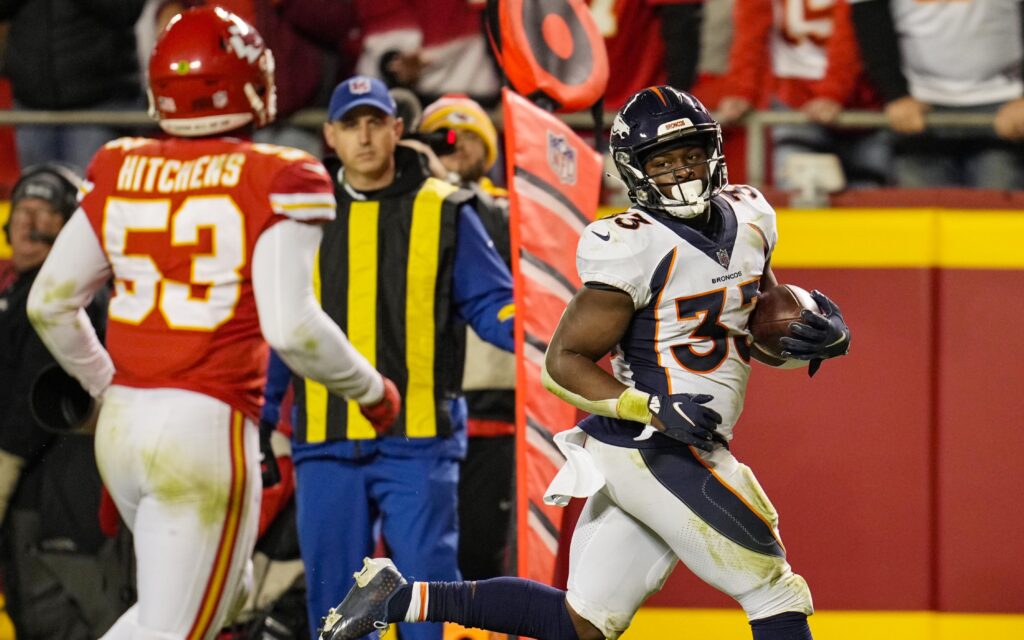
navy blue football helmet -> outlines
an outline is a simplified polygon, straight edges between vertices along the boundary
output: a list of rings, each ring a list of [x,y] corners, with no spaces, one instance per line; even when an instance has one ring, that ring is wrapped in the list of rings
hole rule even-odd
[[[629,191],[629,197],[636,205],[680,218],[692,218],[705,211],[711,198],[719,193],[728,183],[726,163],[722,150],[721,128],[701,102],[690,94],[665,85],[645,88],[630,98],[614,119],[610,133],[610,150],[615,164]],[[706,181],[696,180],[677,184],[672,190],[673,197],[664,196],[644,168],[644,163],[653,153],[684,145],[698,145],[704,148],[707,158],[705,162],[708,168]]]

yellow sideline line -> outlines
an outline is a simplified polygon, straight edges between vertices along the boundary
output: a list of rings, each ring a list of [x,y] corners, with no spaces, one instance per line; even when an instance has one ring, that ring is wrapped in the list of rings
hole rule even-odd
[[[6,241],[6,236],[0,231],[0,260],[10,259],[11,251],[10,247]],[[9,201],[3,200],[5,201],[0,201],[0,227],[2,227],[7,221],[9,215],[10,205]]]
[[[809,621],[814,637],[830,640],[1018,640],[1024,637],[1024,615],[943,613],[922,611],[823,611],[810,616]],[[637,613],[630,627],[621,637],[625,640],[705,639],[724,640],[751,640],[751,631],[745,615],[740,609],[643,608]],[[507,640],[507,636],[474,629],[466,629],[447,622],[444,629],[444,640]],[[397,640],[395,625],[391,625],[383,640]]]
[[[1016,640],[1024,637],[1024,615],[942,613],[917,611],[821,611],[808,618],[814,637],[838,640]],[[714,638],[718,640],[750,640],[751,632],[745,615],[738,610],[656,608],[644,608],[639,611],[628,631],[621,637],[625,640],[653,640],[665,638]]]
[[[917,268],[936,267],[951,268],[1024,269],[1024,246],[1020,243],[1024,230],[1024,213],[1017,211],[908,209],[843,209],[839,210],[781,210],[778,215],[779,241],[773,263],[779,266],[802,267],[893,268]]]
[[[1024,269],[1024,211],[929,209],[894,209],[835,209],[813,210],[779,209],[777,221],[780,241],[773,255],[773,266],[800,268],[927,268],[932,267],[974,269]],[[0,233],[0,259],[10,258],[10,249]],[[0,225],[8,218],[9,202],[0,200]],[[601,217],[620,211],[602,207],[597,214]]]
[[[773,255],[773,267],[838,267],[917,268],[935,265],[939,261],[934,232],[937,216],[933,211],[879,210],[779,210],[777,218],[779,240]]]
[[[773,255],[773,265],[779,267],[828,268],[915,268],[1024,269],[1024,247],[1021,242],[1024,232],[1024,212],[1018,211],[891,208],[887,209],[833,209],[813,210],[779,209],[777,219],[779,242]],[[601,209],[599,217],[615,212],[609,209]]]

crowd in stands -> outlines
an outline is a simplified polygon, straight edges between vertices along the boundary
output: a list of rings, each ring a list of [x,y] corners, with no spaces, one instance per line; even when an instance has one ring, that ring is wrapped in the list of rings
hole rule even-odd
[[[606,42],[611,76],[602,106],[611,113],[636,89],[663,82],[693,92],[714,110],[724,125],[739,124],[752,109],[797,110],[807,115],[811,124],[772,126],[768,164],[773,187],[794,188],[786,174],[787,156],[804,153],[838,155],[848,188],[966,186],[1016,190],[1021,184],[1019,139],[1024,136],[1024,104],[1020,76],[1022,42],[1019,3],[1009,0],[987,2],[919,3],[908,0],[838,0],[817,4],[794,0],[589,0],[590,11]],[[483,26],[485,0],[222,0],[219,4],[255,25],[275,52],[279,121],[258,134],[259,141],[295,146],[320,156],[326,150],[318,130],[289,124],[286,118],[306,108],[325,108],[332,86],[355,71],[413,91],[424,105],[447,93],[467,94],[489,110],[498,109],[502,75],[490,51]],[[5,0],[0,3],[0,33],[7,50],[0,75],[14,90],[11,108],[21,110],[139,110],[146,104],[140,74],[157,32],[179,11],[207,0],[139,0],[78,3],[67,0]],[[104,141],[133,131],[111,126],[16,126],[16,148],[3,153],[23,167],[58,160],[80,168]],[[995,127],[925,127],[928,113],[993,113]],[[846,110],[874,110],[886,115],[889,127],[837,128],[836,119]],[[500,161],[491,176],[503,184]],[[733,172],[741,171],[734,152]]]
[[[751,111],[802,111],[810,123],[772,127],[768,162],[775,188],[793,189],[793,156],[836,155],[848,188],[959,186],[1006,190],[1024,189],[1024,13],[1018,0],[974,0],[924,3],[911,0],[588,0],[607,47],[611,77],[602,108],[613,112],[643,86],[667,83],[699,96],[725,126],[740,126]],[[433,146],[442,164],[431,167],[435,176],[475,193],[482,225],[507,267],[510,263],[501,138],[487,114],[498,112],[503,78],[485,35],[486,0],[222,0],[217,3],[255,25],[273,52],[276,70],[278,122],[256,133],[255,140],[299,148],[321,158],[331,152],[319,127],[298,126],[287,119],[305,109],[327,109],[336,85],[356,74],[382,79],[391,89],[406,88],[425,109],[418,127],[412,120],[419,106],[396,108],[417,138],[400,144]],[[0,407],[0,474],[8,482],[11,507],[3,521],[2,581],[19,635],[43,638],[96,638],[131,603],[130,566],[110,503],[104,521],[82,523],[83,506],[103,510],[95,467],[81,460],[83,436],[59,436],[34,430],[23,402],[8,393]],[[0,108],[21,111],[140,111],[147,104],[143,71],[158,33],[183,9],[211,3],[201,0],[0,0],[0,87],[8,84],[12,98]],[[490,347],[470,330],[468,342],[470,372],[489,371],[495,380],[471,375],[461,382],[469,398],[469,462],[464,463],[459,516],[465,545],[459,558],[463,575],[482,578],[510,571],[507,546],[513,447],[514,374],[510,355]],[[58,124],[0,127],[0,164],[13,165],[15,177],[50,162],[80,176],[100,146],[121,135],[160,135],[155,128]],[[71,603],[93,583],[66,579],[86,565],[61,564],[57,547],[27,562],[18,561],[27,548],[70,539],[71,552],[89,555],[89,566],[110,574],[118,592],[100,591],[86,610]],[[42,260],[14,266],[0,253],[0,319],[13,292],[26,288]],[[11,358],[9,349],[0,364],[3,383],[25,387],[52,358]],[[267,522],[261,528],[263,554],[270,559],[298,558],[295,534]],[[929,113],[987,113],[995,118],[993,127],[935,127],[926,122]],[[42,488],[56,486],[56,496],[78,505],[73,518],[42,528],[39,519],[57,507],[41,497]],[[885,114],[888,127],[845,128],[836,124],[843,112],[863,110]],[[269,497],[274,517],[295,518],[288,485]],[[59,584],[60,594],[36,594],[25,576],[44,575]],[[14,217],[4,234],[19,260],[32,243],[15,246],[21,232]],[[62,483],[55,469],[85,466],[80,483]],[[36,616],[39,607],[78,611],[77,617]],[[305,603],[277,612],[282,620],[304,615]],[[450,129],[459,133],[449,146],[428,136]],[[290,415],[275,404],[271,422],[291,425]],[[294,586],[295,573],[286,573],[274,597]],[[742,171],[742,155],[731,149],[732,171]],[[62,622],[51,630],[33,627],[38,619]],[[0,184],[0,195],[9,200],[16,183]],[[265,599],[249,602],[267,612],[274,606]],[[65,441],[64,454],[43,452]],[[58,207],[62,224],[71,213]],[[466,484],[467,473],[484,480]],[[617,203],[612,187],[605,203]]]

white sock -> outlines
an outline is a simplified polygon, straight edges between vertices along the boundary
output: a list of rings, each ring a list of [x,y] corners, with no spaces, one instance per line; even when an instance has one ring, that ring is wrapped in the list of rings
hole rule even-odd
[[[429,590],[427,582],[413,582],[411,587],[412,591],[411,595],[410,604],[405,616],[404,622],[421,622],[426,620],[429,602]]]

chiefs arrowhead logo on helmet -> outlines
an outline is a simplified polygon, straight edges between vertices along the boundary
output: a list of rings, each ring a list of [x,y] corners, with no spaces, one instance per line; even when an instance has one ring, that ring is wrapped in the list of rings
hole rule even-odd
[[[241,27],[237,24],[233,24],[228,27],[228,30],[231,35],[228,42],[232,49],[238,57],[246,61],[251,64],[255,63],[264,50],[263,42],[251,43],[245,40],[246,30]]]

